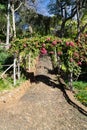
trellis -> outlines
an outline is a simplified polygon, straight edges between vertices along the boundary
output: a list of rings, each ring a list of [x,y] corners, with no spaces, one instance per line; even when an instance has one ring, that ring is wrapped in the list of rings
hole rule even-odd
[[[4,66],[8,66],[8,67],[0,76],[2,79],[3,77],[6,73],[8,70],[9,72],[9,69],[13,67],[13,74],[14,76],[13,75],[14,79],[13,77],[14,85],[15,87],[16,83],[16,74],[17,76],[16,68],[18,65],[18,79],[20,79],[20,69],[19,71],[20,67],[19,62],[17,65],[17,59],[14,55],[14,59],[13,64],[9,65],[2,65]]]
[[[20,80],[21,74],[20,68],[20,64],[22,60],[21,58],[20,60],[20,55],[16,55],[16,54],[15,52],[14,57],[13,64],[9,65],[2,65],[4,66],[8,66],[8,67],[0,76],[2,79],[8,70],[9,72],[9,69],[13,67],[13,77],[14,87],[16,85],[17,81],[17,79]],[[31,57],[31,53],[30,53],[25,57],[27,57],[28,63],[28,70],[30,71]]]

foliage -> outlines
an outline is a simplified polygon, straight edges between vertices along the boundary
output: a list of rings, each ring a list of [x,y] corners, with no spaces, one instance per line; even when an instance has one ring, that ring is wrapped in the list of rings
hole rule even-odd
[[[76,44],[68,39],[68,41],[66,40],[65,42],[65,39],[62,39],[62,40],[57,37],[49,37],[49,38],[45,40],[42,44],[41,52],[44,54],[46,53],[46,50],[45,49],[47,49],[47,52],[52,58],[53,59],[55,60],[58,56],[60,58],[61,68],[63,71],[68,72],[73,72],[76,76],[80,74],[81,70],[81,66],[80,68],[81,63],[78,50],[77,44]],[[57,59],[56,62],[58,62]],[[44,49],[44,52],[43,50]]]
[[[81,34],[78,41],[77,42],[73,41],[70,39],[61,39],[55,36],[45,36],[41,37],[40,35],[36,37],[29,38],[25,38],[21,39],[19,38],[13,39],[12,44],[11,42],[10,52],[18,54],[29,54],[30,51],[32,54],[32,56],[39,54],[39,50],[43,55],[47,54],[50,55],[53,62],[53,64],[57,64],[58,60],[58,56],[59,57],[61,66],[61,68],[64,72],[68,72],[68,73],[72,72],[78,78],[81,73],[81,69],[82,63],[87,61],[87,52],[86,48],[87,44],[87,35],[85,34]]]
[[[7,90],[12,88],[12,85],[10,81],[5,79],[0,79],[0,91]]]
[[[14,39],[11,43],[11,45],[9,49],[9,51],[10,53],[18,58],[19,58],[20,55],[21,65],[25,70],[28,65],[28,70],[29,68],[29,63],[30,65],[31,66],[34,60],[39,54],[39,48],[38,41],[38,37],[33,37],[35,38],[31,37],[33,38],[18,38]]]
[[[14,88],[13,85],[13,81],[12,77],[7,77],[3,79],[1,77],[0,80],[0,91],[4,91],[13,89]],[[18,79],[15,87],[17,87],[21,84],[26,80],[24,76],[22,75],[20,80],[19,81]]]
[[[82,90],[84,91],[81,91],[77,94],[76,95],[77,99],[84,105],[87,106],[87,90]]]
[[[86,106],[87,106],[87,82],[79,81],[75,81],[77,82],[73,82],[73,86],[78,90],[77,94],[75,94],[75,96],[80,102]]]
[[[2,4],[0,4],[0,10],[4,10],[5,8],[6,7]]]
[[[36,44],[37,39],[35,38],[36,39],[32,38],[15,38],[17,39],[13,39],[11,43],[11,45],[9,51],[10,52],[13,54],[15,53],[18,54],[23,54],[21,53],[29,54],[29,52],[32,52],[34,56],[35,54],[36,56],[36,51],[38,54],[39,49],[37,48],[38,44],[38,41]]]
[[[5,64],[4,64],[7,58],[10,56],[7,51],[3,50],[3,48],[0,48],[0,71],[4,70],[3,69],[3,65],[7,65]]]
[[[73,0],[75,1],[71,0],[73,1],[67,0],[60,0],[62,1],[58,0],[51,0],[49,3],[48,7],[49,9],[49,13],[56,15],[58,18],[59,19],[61,20],[61,29],[59,29],[57,35],[63,37],[65,37],[67,33],[66,32],[66,27],[67,27],[66,25],[68,21],[73,19],[73,21],[76,21],[77,29],[76,33],[77,33],[76,37],[78,37],[78,35],[82,32],[84,32],[85,28],[86,25],[87,27],[87,24],[83,24],[86,22],[83,23],[83,17],[87,16],[87,8],[86,10],[87,2],[84,0],[85,1],[77,0],[78,1]],[[71,26],[72,26],[72,25],[70,22]],[[71,32],[70,34],[72,35]],[[73,27],[74,29],[74,26]]]
[[[86,90],[87,88],[87,82],[79,81],[74,81],[73,84],[74,87],[79,90]]]
[[[0,8],[0,19],[1,17],[0,22],[0,40],[4,41],[6,38],[5,34],[6,32],[6,21],[5,12],[1,11],[4,9],[1,10]],[[3,6],[2,5],[2,7],[3,7]]]

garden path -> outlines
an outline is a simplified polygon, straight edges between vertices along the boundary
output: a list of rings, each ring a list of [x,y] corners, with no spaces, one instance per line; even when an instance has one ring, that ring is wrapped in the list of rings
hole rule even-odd
[[[36,82],[32,83],[32,86],[28,88],[26,92],[22,95],[18,101],[15,101],[10,104],[5,103],[5,107],[2,107],[4,108],[0,110],[0,130],[87,130],[87,113],[85,113],[82,111],[78,110],[72,102],[70,104],[70,101],[62,86],[60,87],[55,79],[56,79],[55,75],[50,73],[52,69],[51,62],[49,57],[41,57],[37,66],[37,69],[35,77],[35,81]]]

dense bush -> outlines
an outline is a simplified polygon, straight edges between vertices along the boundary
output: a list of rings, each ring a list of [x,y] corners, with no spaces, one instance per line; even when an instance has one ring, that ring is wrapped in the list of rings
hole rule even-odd
[[[10,55],[4,48],[0,48],[0,71],[4,70],[3,69],[3,65],[6,65],[6,61],[7,59]],[[10,59],[9,62],[11,61]]]

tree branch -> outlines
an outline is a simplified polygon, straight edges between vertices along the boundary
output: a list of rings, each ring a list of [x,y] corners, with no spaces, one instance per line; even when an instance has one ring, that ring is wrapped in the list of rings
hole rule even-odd
[[[15,12],[21,7],[23,3],[20,1],[20,5],[14,10]]]

